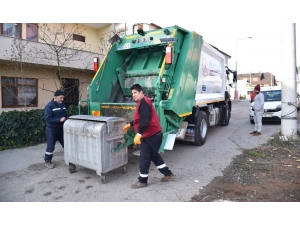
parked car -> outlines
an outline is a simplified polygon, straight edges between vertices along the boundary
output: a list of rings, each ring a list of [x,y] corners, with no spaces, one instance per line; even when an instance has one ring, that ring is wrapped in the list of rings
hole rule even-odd
[[[262,87],[261,89],[261,93],[264,94],[264,102],[265,100],[264,107],[264,113],[262,118],[262,122],[273,121],[281,122],[281,86],[272,86],[270,87]],[[253,106],[254,102],[253,101],[250,105],[249,113],[250,119],[250,123],[252,124],[256,123],[254,121],[254,111]]]

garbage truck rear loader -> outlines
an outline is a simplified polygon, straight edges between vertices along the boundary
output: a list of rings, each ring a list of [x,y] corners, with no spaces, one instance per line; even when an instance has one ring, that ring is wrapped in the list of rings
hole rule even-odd
[[[225,56],[203,40],[202,36],[192,31],[188,31],[176,25],[170,27],[146,32],[138,28],[138,33],[121,37],[115,36],[110,40],[112,44],[108,53],[101,63],[88,89],[88,99],[79,102],[79,106],[82,102],[87,102],[89,116],[82,118],[78,115],[69,118],[69,123],[73,123],[77,120],[87,120],[91,123],[108,123],[105,119],[101,122],[101,118],[117,118],[125,124],[132,120],[136,104],[132,99],[130,87],[137,82],[144,88],[145,95],[150,98],[158,114],[163,131],[163,141],[159,151],[172,150],[175,140],[182,140],[201,146],[206,142],[208,127],[220,124],[225,126],[229,123],[232,105],[229,93],[226,89],[227,76],[229,68],[226,72]],[[133,144],[134,132],[131,128],[123,138],[119,137],[113,146],[112,152],[127,151],[127,147]],[[87,118],[97,117],[97,120]],[[107,142],[107,140],[100,140],[100,142]],[[76,146],[69,146],[72,150]],[[119,130],[121,126],[116,126]]]

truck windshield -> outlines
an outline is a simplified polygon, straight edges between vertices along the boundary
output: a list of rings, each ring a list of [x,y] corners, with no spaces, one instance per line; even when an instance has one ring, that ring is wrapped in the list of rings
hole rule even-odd
[[[264,95],[264,99],[266,102],[269,101],[281,101],[281,90],[270,90],[268,91],[262,91],[262,92]]]

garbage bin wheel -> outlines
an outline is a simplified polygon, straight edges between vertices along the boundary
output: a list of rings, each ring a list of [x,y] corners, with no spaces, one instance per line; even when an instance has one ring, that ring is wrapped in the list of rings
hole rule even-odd
[[[121,169],[123,174],[125,174],[127,171],[126,165],[125,167],[124,165]]]
[[[100,177],[101,179],[101,183],[104,184],[108,182],[106,178],[106,174],[102,173]]]
[[[76,170],[76,166],[75,165],[70,163],[69,166],[69,171],[70,173],[74,173]]]

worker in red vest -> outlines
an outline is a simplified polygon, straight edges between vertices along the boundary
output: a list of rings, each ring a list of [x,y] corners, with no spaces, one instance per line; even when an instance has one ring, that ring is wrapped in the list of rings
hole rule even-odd
[[[159,152],[160,145],[162,144],[162,140],[163,136],[162,129],[159,118],[152,103],[148,97],[144,96],[144,92],[142,87],[138,84],[134,84],[131,88],[132,97],[135,102],[137,102],[136,108],[133,116],[133,120],[122,128],[126,134],[129,128],[133,127],[136,132],[134,139],[134,144],[140,144],[139,170],[139,174],[138,181],[130,187],[134,189],[146,187],[148,186],[148,174],[150,169],[150,165],[151,161],[153,162],[160,173],[165,176],[160,180],[163,182],[167,182],[173,180],[175,176],[167,166]]]

